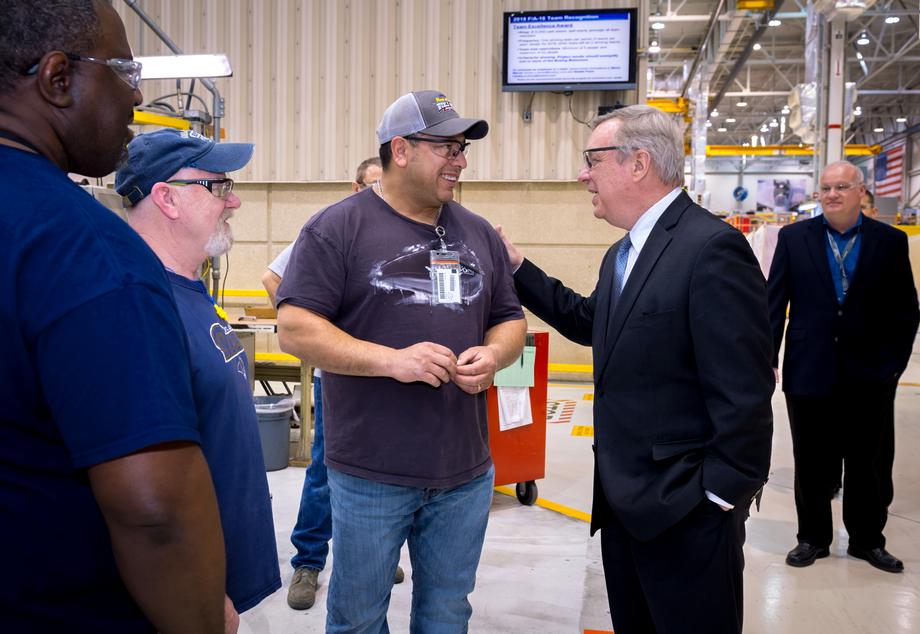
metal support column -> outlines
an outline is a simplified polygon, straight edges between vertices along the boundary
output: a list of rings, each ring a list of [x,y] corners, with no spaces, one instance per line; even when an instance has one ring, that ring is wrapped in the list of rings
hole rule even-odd
[[[706,124],[709,117],[708,103],[709,85],[705,64],[696,64],[696,74],[690,78],[686,85],[688,89],[687,94],[693,104],[690,146],[691,193],[695,198],[695,202],[708,208],[708,194],[706,190],[706,171],[705,167],[706,159],[707,135],[708,130]]]
[[[824,165],[838,161],[843,159],[843,130],[846,63],[845,55],[846,35],[846,23],[843,17],[837,17],[830,22],[830,57],[827,78],[828,79],[826,109],[826,153]]]

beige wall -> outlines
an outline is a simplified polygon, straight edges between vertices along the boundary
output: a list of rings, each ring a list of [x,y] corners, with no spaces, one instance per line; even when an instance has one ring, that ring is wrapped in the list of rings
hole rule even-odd
[[[512,238],[534,262],[578,291],[588,295],[595,286],[600,262],[606,249],[624,233],[593,217],[590,199],[583,186],[575,182],[555,181],[523,182],[469,181],[460,183],[456,199],[494,224],[501,224]],[[236,241],[230,256],[230,265],[226,283],[227,289],[261,289],[260,278],[270,260],[296,237],[305,221],[325,206],[340,199],[350,191],[350,182],[324,183],[251,183],[239,183],[235,189],[244,203],[231,221]],[[551,363],[586,364],[591,362],[589,349],[567,341],[552,330],[550,343]],[[236,308],[230,313],[239,313],[244,304],[267,304],[264,298],[228,298],[228,302]],[[260,336],[257,341],[259,351],[278,351],[268,337]],[[528,320],[531,327],[546,327],[529,313]]]
[[[533,121],[525,124],[521,115],[530,93],[501,93],[502,12],[527,9],[565,9],[636,6],[626,0],[269,0],[146,0],[138,3],[186,53],[225,53],[231,61],[235,76],[215,81],[226,102],[226,140],[257,142],[253,162],[237,176],[242,180],[273,181],[331,181],[351,179],[355,165],[377,150],[374,131],[384,108],[409,90],[436,89],[444,91],[462,115],[487,118],[492,128],[488,138],[475,144],[467,176],[471,179],[573,179],[577,174],[581,149],[589,131],[569,114],[569,96],[539,92],[533,100]],[[123,2],[113,4],[125,20],[128,37],[135,55],[169,54],[168,50]],[[636,103],[635,93],[577,92],[571,99],[572,109],[582,121],[596,111],[599,104]],[[143,82],[145,103],[175,91],[175,82]],[[195,91],[210,103],[210,94],[200,88]]]

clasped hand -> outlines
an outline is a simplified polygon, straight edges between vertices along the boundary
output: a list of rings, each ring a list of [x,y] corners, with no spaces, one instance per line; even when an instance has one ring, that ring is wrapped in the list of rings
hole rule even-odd
[[[390,363],[390,376],[404,383],[420,381],[437,388],[451,380],[462,390],[470,394],[475,394],[488,388],[492,383],[497,367],[497,363],[494,352],[487,346],[474,346],[462,352],[458,357],[447,347],[431,342],[422,342],[394,351]]]

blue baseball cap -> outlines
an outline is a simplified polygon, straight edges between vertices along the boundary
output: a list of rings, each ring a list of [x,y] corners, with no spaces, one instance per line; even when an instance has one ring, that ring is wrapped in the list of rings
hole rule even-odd
[[[231,172],[243,168],[252,158],[254,145],[249,143],[218,143],[194,131],[165,129],[150,133],[138,135],[128,144],[128,159],[116,173],[115,190],[125,198],[126,203],[133,206],[148,195],[155,184],[167,180],[182,168],[194,168],[217,173]]]

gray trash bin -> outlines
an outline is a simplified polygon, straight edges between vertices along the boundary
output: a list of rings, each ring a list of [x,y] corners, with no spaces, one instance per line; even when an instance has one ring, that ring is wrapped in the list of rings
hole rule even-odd
[[[290,426],[290,421],[294,406],[294,400],[288,396],[255,396],[254,400],[266,471],[280,470],[287,467],[289,458]]]

